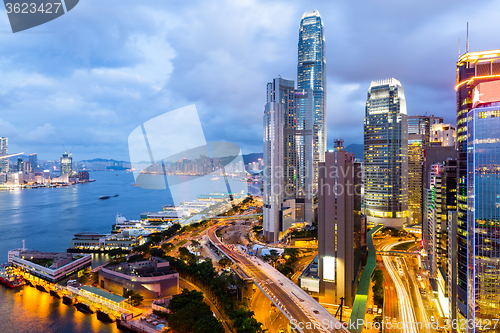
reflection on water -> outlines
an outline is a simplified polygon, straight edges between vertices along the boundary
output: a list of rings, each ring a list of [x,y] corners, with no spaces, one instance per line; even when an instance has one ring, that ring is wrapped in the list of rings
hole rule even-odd
[[[62,332],[80,333],[94,332],[113,333],[124,332],[116,327],[116,323],[107,323],[99,321],[95,314],[85,314],[78,311],[74,306],[70,306],[63,304],[61,299],[54,298],[47,293],[42,292],[32,287],[26,286],[13,290],[0,285],[0,313],[2,314],[0,322],[0,332],[5,333],[15,333]]]

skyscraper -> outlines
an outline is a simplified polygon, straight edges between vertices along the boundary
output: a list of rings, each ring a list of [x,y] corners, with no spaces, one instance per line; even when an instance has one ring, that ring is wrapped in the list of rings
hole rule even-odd
[[[361,199],[359,201],[361,181],[360,175],[361,171],[360,163],[354,162],[354,154],[348,153],[340,146],[333,151],[325,153],[325,162],[319,163],[318,206],[318,272],[320,280],[320,295],[322,302],[340,304],[340,297],[345,298],[345,305],[352,306],[356,291],[356,283],[360,269],[363,254],[362,241],[363,227],[361,213]]]
[[[0,157],[9,155],[8,154],[8,138],[4,137],[0,137]],[[8,172],[9,168],[9,162],[8,158],[3,158],[1,159],[0,160],[0,172]]]
[[[443,124],[443,117],[437,117],[433,115],[429,116],[423,116],[417,115],[415,116],[408,116],[408,134],[415,134],[424,135],[424,145],[428,147],[430,140],[430,136],[432,129],[433,124]]]
[[[312,90],[313,98],[313,124],[312,128],[313,150],[313,163],[312,178],[313,190],[314,192],[318,182],[317,166],[319,162],[324,162],[324,155],[327,148],[326,107],[326,67],[324,27],[319,11],[304,12],[300,25],[298,47],[297,86],[298,90]]]
[[[71,155],[66,152],[65,151],[60,159],[60,167],[61,171],[60,174],[61,176],[72,171],[72,159]]]
[[[308,223],[312,223],[313,215],[313,198],[314,186],[318,183],[314,181],[315,172],[311,172],[316,170],[313,157],[314,153],[314,134],[313,130],[314,124],[314,98],[312,89],[295,90],[294,96],[296,105],[295,134],[296,156],[297,159],[296,168],[296,192],[297,214],[297,219]]]
[[[401,229],[404,223],[409,222],[408,199],[408,129],[406,103],[403,88],[398,80],[392,78],[371,83],[369,88],[364,121],[364,156],[365,178],[365,191],[364,195],[365,211],[368,223],[381,223],[386,226]]]
[[[474,100],[479,93],[484,93],[482,101],[489,100],[489,102],[479,103],[473,102],[473,109],[467,114],[467,148],[467,203],[468,209],[467,213],[468,265],[469,269],[467,279],[468,313],[466,318],[474,323],[491,321],[500,319],[500,296],[498,291],[500,284],[500,235],[498,231],[500,226],[500,81],[492,81],[478,85],[474,90]],[[468,332],[477,332],[475,328]],[[498,102],[490,102],[494,99]]]
[[[456,291],[457,307],[456,312],[457,320],[470,319],[472,305],[467,302],[472,299],[468,292],[472,286],[468,286],[469,267],[468,243],[472,241],[468,226],[467,195],[468,188],[467,165],[467,156],[468,144],[467,140],[468,130],[467,117],[470,110],[480,102],[485,103],[500,100],[497,95],[498,90],[491,85],[497,85],[500,74],[500,49],[491,51],[468,52],[461,56],[457,63],[456,104],[458,165],[457,178],[457,239],[457,286]]]
[[[280,230],[279,225],[281,206],[283,199],[284,180],[283,173],[283,168],[284,156],[283,151],[284,147],[283,128],[283,105],[276,102],[268,102],[265,107],[263,136],[264,148],[263,156],[264,160],[263,189],[263,225],[264,235],[269,242],[277,242]]]
[[[29,155],[29,160],[31,167],[32,172],[36,172],[38,167],[37,160],[37,154],[35,153]]]
[[[425,138],[423,134],[409,134],[408,143],[408,203],[411,214],[411,222],[415,224],[422,222],[422,206],[423,190],[424,186],[423,181],[423,173],[425,158],[425,148],[424,144]]]
[[[276,78],[267,84],[267,103],[275,102],[282,105],[282,116],[280,117],[281,125],[283,128],[282,132],[283,140],[283,172],[284,198],[295,198],[296,194],[297,180],[297,153],[295,137],[296,121],[296,112],[294,100],[294,81],[281,78]]]

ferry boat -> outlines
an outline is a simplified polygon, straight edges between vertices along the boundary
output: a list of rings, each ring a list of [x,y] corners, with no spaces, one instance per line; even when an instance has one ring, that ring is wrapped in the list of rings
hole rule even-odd
[[[25,284],[23,277],[12,273],[8,271],[10,267],[3,264],[0,268],[0,283],[4,284],[10,288],[14,288],[22,286]]]

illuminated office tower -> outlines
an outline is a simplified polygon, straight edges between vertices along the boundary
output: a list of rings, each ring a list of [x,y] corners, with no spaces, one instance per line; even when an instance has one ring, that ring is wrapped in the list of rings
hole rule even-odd
[[[500,75],[500,50],[468,52],[461,56],[457,63],[456,104],[458,165],[457,178],[458,185],[457,192],[457,285],[456,291],[457,295],[457,318],[451,318],[459,320],[470,318],[472,305],[467,302],[472,298],[468,294],[473,286],[468,285],[470,272],[468,272],[469,260],[467,243],[473,240],[468,235],[469,228],[468,223],[467,198],[468,183],[467,170],[467,154],[468,144],[467,140],[468,130],[467,117],[470,110],[480,103],[488,103],[500,100],[497,95],[498,89],[494,86],[499,84],[498,80]]]
[[[264,148],[263,154],[264,162],[263,185],[263,227],[264,235],[269,242],[277,242],[280,229],[279,231],[279,215],[283,198],[284,177],[281,176],[283,169],[283,106],[276,102],[268,102],[265,107],[263,136]]]
[[[382,224],[386,226],[401,229],[403,225],[409,222],[408,197],[408,138],[406,102],[403,88],[398,80],[392,78],[371,83],[369,88],[364,121],[364,158],[365,178],[364,205],[368,223]]]
[[[456,210],[456,184],[457,162],[455,159],[448,159],[442,163],[437,163],[432,165],[429,172],[429,178],[430,182],[429,186],[426,190],[426,201],[424,205],[424,209],[427,215],[425,219],[427,226],[427,231],[424,237],[424,244],[427,255],[426,259],[429,269],[431,278],[442,278],[443,281],[447,280],[448,260],[448,235],[449,225],[448,216],[449,212]]]
[[[8,154],[8,138],[4,137],[0,137],[0,157],[9,155]],[[1,158],[0,161],[0,172],[5,172],[5,173],[9,171],[9,159],[7,158]]]
[[[281,120],[281,124],[283,128],[283,164],[284,190],[283,197],[286,199],[295,198],[296,194],[297,170],[297,150],[295,140],[296,118],[296,113],[294,99],[294,81],[280,78],[276,78],[267,84],[267,103],[275,102],[281,104],[283,108],[283,115]]]
[[[20,157],[18,157],[17,162],[17,172],[23,172],[24,170],[24,166],[23,159]]]
[[[417,224],[422,222],[422,195],[424,186],[423,181],[423,172],[425,160],[425,156],[424,135],[420,134],[409,134],[408,139],[408,204],[411,215],[411,223]]]
[[[333,151],[325,153],[325,162],[319,163],[318,204],[318,272],[320,280],[320,297],[322,302],[327,303],[340,304],[342,296],[345,300],[345,305],[352,306],[354,298],[363,255],[363,237],[366,226],[360,213],[361,209],[360,190],[361,192],[360,163],[355,162],[354,154],[346,152],[341,145]]]
[[[300,25],[298,47],[297,86],[298,90],[312,90],[313,98],[313,124],[312,128],[313,150],[313,158],[312,183],[314,192],[317,186],[318,175],[317,172],[317,166],[319,162],[324,162],[324,155],[327,148],[326,107],[326,67],[324,26],[319,11],[304,12]]]
[[[66,152],[65,152],[60,159],[60,174],[61,176],[72,171],[72,159],[71,154],[69,154]]]
[[[424,135],[424,145],[428,147],[430,140],[430,135],[432,130],[432,126],[436,124],[443,124],[443,117],[437,117],[433,115],[429,116],[423,116],[417,115],[415,116],[408,116],[408,134],[417,134]]]
[[[500,226],[500,81],[481,83],[475,89],[473,95],[473,109],[468,112],[467,164],[468,212],[468,268],[468,320],[483,323],[500,319],[500,295],[499,291],[500,281],[500,235],[498,231]],[[499,102],[487,102],[494,100]]]
[[[297,209],[296,216],[298,221],[303,221],[311,225],[313,218],[313,189],[316,183],[314,181],[314,173],[310,171],[314,169],[314,161],[313,157],[314,153],[313,141],[314,107],[315,107],[312,89],[305,90],[296,90],[294,94],[296,109],[295,142],[296,148],[297,163],[296,200]]]
[[[263,219],[263,229],[266,240],[272,243],[278,242],[293,225],[296,219],[296,208],[295,199],[299,173],[297,165],[298,161],[297,156],[301,154],[296,147],[296,135],[295,130],[297,122],[294,103],[295,94],[293,81],[277,78],[267,84],[267,101],[264,114],[264,179],[263,188],[264,192]]]
[[[37,160],[37,154],[35,153],[29,155],[29,160],[31,167],[32,172],[36,172],[38,167]]]

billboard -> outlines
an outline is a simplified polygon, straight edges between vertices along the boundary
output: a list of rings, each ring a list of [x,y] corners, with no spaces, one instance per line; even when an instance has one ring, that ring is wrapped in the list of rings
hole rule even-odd
[[[331,256],[325,256],[322,258],[323,262],[323,280],[326,281],[335,281],[335,257]]]
[[[484,82],[480,83],[474,88],[473,97],[473,108],[480,104],[495,102],[500,102],[500,81],[498,80],[496,81]]]

